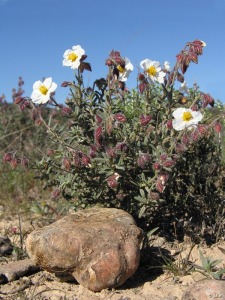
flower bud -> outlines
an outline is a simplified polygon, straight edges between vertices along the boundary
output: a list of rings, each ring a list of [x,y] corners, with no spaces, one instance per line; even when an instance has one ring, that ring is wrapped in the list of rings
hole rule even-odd
[[[216,133],[220,133],[222,129],[222,127],[221,123],[217,122],[216,122],[214,126],[214,129]]]
[[[141,82],[138,87],[141,94],[145,91],[147,85],[146,82]]]
[[[13,169],[15,169],[17,166],[19,162],[20,161],[16,158],[12,158],[12,161],[11,159],[10,163]]]
[[[110,188],[116,188],[118,186],[118,182],[115,180],[111,179],[107,179],[107,183]]]
[[[145,167],[147,163],[149,163],[151,159],[149,153],[141,153],[138,158],[137,161],[138,167],[139,165],[142,169],[143,168]]]
[[[82,155],[81,162],[83,166],[88,166],[89,165],[91,161],[89,157],[85,154],[83,153]]]
[[[21,160],[21,165],[27,169],[29,165],[29,162],[27,158],[23,157]]]
[[[184,83],[185,79],[184,81],[184,76],[180,73],[178,72],[176,76],[177,76],[177,80],[182,83]]]
[[[167,159],[167,154],[165,153],[160,155],[160,160],[164,161],[165,160]]]
[[[101,126],[100,126],[96,128],[94,132],[94,139],[95,143],[98,148],[101,146],[103,135],[103,131]]]
[[[172,129],[173,128],[172,121],[173,120],[168,120],[166,124],[166,126],[168,129]]]
[[[143,126],[147,126],[151,120],[153,118],[149,115],[143,115],[143,113],[140,117],[140,124]]]
[[[19,104],[23,102],[24,98],[20,96],[16,97],[16,98],[14,102],[14,104]]]
[[[62,161],[62,166],[63,166],[65,170],[70,171],[71,167],[71,161],[68,159],[70,158],[64,157]]]
[[[61,84],[61,87],[66,87],[72,83],[65,81]]]
[[[91,158],[94,158],[95,156],[96,151],[97,153],[97,147],[95,145],[91,144],[90,147],[89,154]]]
[[[198,131],[201,135],[205,135],[207,132],[207,126],[203,125],[198,125],[197,129]]]
[[[160,179],[162,183],[164,186],[165,184],[168,180],[169,178],[169,174],[165,173],[160,173],[158,177],[159,181]]]
[[[117,146],[115,147],[117,151],[126,152],[130,149],[129,148],[128,145],[124,142],[119,142],[115,145]]]
[[[64,115],[70,115],[72,113],[72,109],[68,107],[63,107],[61,110]]]
[[[182,143],[185,143],[183,144],[188,145],[190,142],[190,137],[186,134],[185,133],[182,137]]]
[[[158,192],[162,193],[164,191],[165,187],[161,180],[159,178],[156,182],[156,188]]]
[[[139,80],[141,81],[145,80],[145,75],[142,73],[140,73],[138,77]]]
[[[190,60],[195,63],[198,64],[198,56],[194,51],[190,51],[189,54]]]
[[[55,151],[53,149],[49,149],[47,152],[47,156],[51,157],[52,156],[54,155]]]
[[[122,113],[118,113],[114,115],[114,119],[119,122],[123,123],[126,122],[127,118],[126,120],[125,114],[124,116]]]
[[[205,108],[208,104],[213,107],[214,105],[215,100],[214,99],[210,94],[206,94],[202,92],[201,95],[202,103],[202,107]]]
[[[107,148],[106,151],[106,153],[109,157],[114,158],[116,157],[116,149],[114,148]]]
[[[121,176],[117,173],[114,173],[114,174],[108,177],[107,179],[107,183],[110,188],[116,188],[118,185],[118,178]]]
[[[9,151],[7,154],[6,152],[3,156],[3,162],[10,162],[11,161],[13,157],[11,153]]]
[[[161,164],[159,162],[155,162],[153,165],[153,169],[156,170],[160,170],[161,168]]]
[[[24,111],[29,104],[29,102],[27,101],[22,101],[19,105],[21,111]]]
[[[103,120],[102,119],[99,115],[96,114],[95,116],[95,120],[98,126],[99,125],[101,124]]]
[[[175,162],[172,160],[167,160],[163,162],[163,166],[167,168],[168,168],[175,165]]]

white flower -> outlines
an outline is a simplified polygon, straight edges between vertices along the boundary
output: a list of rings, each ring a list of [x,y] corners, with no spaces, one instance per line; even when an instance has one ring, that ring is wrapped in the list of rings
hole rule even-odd
[[[120,65],[116,67],[119,71],[119,76],[118,80],[123,82],[127,81],[127,77],[128,78],[130,73],[132,72],[134,68],[130,61],[127,57],[124,58],[125,62],[125,66],[123,69]]]
[[[141,61],[140,65],[145,71],[145,72],[152,82],[154,82],[156,81],[160,83],[164,83],[164,78],[166,74],[166,73],[161,70],[160,63],[156,61],[151,61],[150,59],[146,59],[142,61]]]
[[[185,80],[183,83],[181,83],[179,91],[181,92],[188,93],[188,86]]]
[[[68,66],[72,68],[70,69],[78,69],[80,65],[80,61],[81,57],[85,54],[84,48],[83,50],[80,45],[76,45],[78,46],[73,46],[72,49],[69,49],[64,52],[63,57],[64,57],[63,62],[63,66]]]
[[[190,109],[182,108],[177,108],[172,114],[174,118],[172,122],[172,125],[174,129],[178,131],[182,130],[186,128],[191,129],[202,120],[203,116],[200,111],[194,111]]]
[[[167,61],[165,61],[164,64],[164,68],[166,71],[170,71],[170,63]]]
[[[37,81],[33,84],[33,91],[31,95],[31,98],[32,102],[39,104],[44,104],[50,100],[51,93],[52,93],[56,90],[57,86],[57,84],[53,82],[51,77],[47,78],[42,82],[41,80]]]

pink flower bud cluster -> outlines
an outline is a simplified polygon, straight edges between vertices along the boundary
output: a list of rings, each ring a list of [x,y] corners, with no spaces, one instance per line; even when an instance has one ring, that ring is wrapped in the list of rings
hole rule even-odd
[[[118,180],[120,176],[118,173],[114,173],[114,174],[108,177],[107,179],[107,183],[109,187],[114,189],[115,188],[118,186]]]
[[[29,160],[24,156],[21,157],[21,158],[17,156],[15,152],[8,152],[3,155],[3,162],[5,163],[9,163],[13,169],[17,168],[18,165],[20,165],[24,167],[26,169],[28,168],[29,164]]]
[[[198,56],[202,54],[203,47],[205,46],[205,43],[199,40],[196,40],[192,42],[188,42],[186,48],[182,51],[176,56],[179,67],[181,70],[182,74],[184,74],[189,66],[190,62],[198,63]]]
[[[90,165],[91,163],[91,158],[86,154],[81,151],[73,151],[72,154],[72,159],[66,158],[63,159],[64,167],[69,169],[67,170],[69,171],[72,165],[78,168],[82,167],[86,167]]]

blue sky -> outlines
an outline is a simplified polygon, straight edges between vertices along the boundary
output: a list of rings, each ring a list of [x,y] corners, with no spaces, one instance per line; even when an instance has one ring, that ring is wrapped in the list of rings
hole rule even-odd
[[[134,66],[134,70],[130,76],[127,85],[130,89],[135,87],[139,64],[141,60],[148,58],[163,63],[166,59],[173,66],[176,60],[176,56],[188,41],[199,39],[207,43],[202,56],[200,56],[198,65],[191,64],[185,76],[186,82],[190,88],[196,80],[203,92],[211,94],[215,99],[219,99],[225,103],[225,35],[224,31],[225,25],[225,0],[163,0],[159,1],[145,0],[84,0],[0,0],[0,36],[1,40],[0,71],[0,94],[5,93],[7,101],[11,102],[11,89],[17,85],[18,77],[22,76],[25,82],[24,88],[27,96],[31,95],[33,83],[45,77],[51,77],[58,85],[56,92],[56,98],[60,103],[64,103],[69,90],[60,86],[63,81],[70,81],[74,79],[74,74],[72,69],[62,66],[63,52],[75,45],[81,45],[89,57],[85,60],[91,63],[93,72],[85,72],[84,76],[86,85],[92,84],[95,79],[107,76],[107,68],[104,63],[111,49],[120,51],[122,56],[128,57]]]

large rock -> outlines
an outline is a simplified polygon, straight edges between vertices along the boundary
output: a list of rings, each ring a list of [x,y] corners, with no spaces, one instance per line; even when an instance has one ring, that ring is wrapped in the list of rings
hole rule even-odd
[[[223,280],[204,279],[206,280],[204,280],[200,281],[191,286],[186,290],[182,296],[182,300],[205,300],[216,299],[225,300],[225,281]]]
[[[93,291],[100,291],[105,288],[113,288],[123,284],[129,277],[133,275],[139,266],[140,250],[143,237],[143,233],[141,229],[137,227],[135,222],[131,215],[122,210],[110,208],[91,208],[66,216],[50,225],[32,232],[27,238],[26,243],[26,247],[28,254],[35,264],[40,266],[47,271],[58,273],[66,273],[71,275],[82,285]]]

